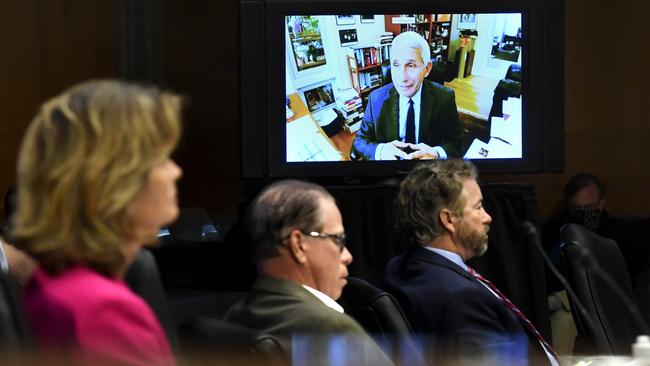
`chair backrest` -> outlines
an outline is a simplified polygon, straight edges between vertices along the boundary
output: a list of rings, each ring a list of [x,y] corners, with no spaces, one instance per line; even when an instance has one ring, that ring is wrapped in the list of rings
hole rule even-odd
[[[363,326],[366,331],[373,334],[400,335],[411,335],[412,329],[404,313],[396,300],[393,296],[386,292],[359,278],[349,277],[346,285],[338,302],[342,305],[348,315],[352,317]]]
[[[142,248],[128,269],[125,277],[125,281],[133,292],[137,294],[148,303],[157,317],[166,334],[172,348],[178,352],[178,337],[176,327],[172,319],[159,271],[154,257],[150,251]]]
[[[183,344],[194,348],[206,347],[216,353],[224,352],[239,353],[239,360],[245,364],[254,364],[249,361],[263,359],[274,364],[278,361],[282,364],[286,363],[286,355],[277,339],[272,336],[234,324],[215,318],[204,316],[198,316],[191,319],[180,326],[179,331]]]
[[[647,334],[647,326],[639,314],[633,299],[631,282],[620,250],[616,242],[602,237],[577,224],[567,224],[561,230],[563,260],[565,264],[567,279],[579,301],[584,307],[585,314],[576,307],[575,299],[571,298],[572,311],[578,332],[576,343],[576,352],[593,354],[626,355],[631,354],[631,346],[638,334]]]
[[[4,350],[19,350],[27,347],[30,343],[29,331],[20,304],[20,298],[18,285],[13,280],[3,273],[0,272],[0,353]]]
[[[400,364],[420,364],[424,361],[422,349],[405,314],[396,299],[390,294],[359,278],[348,277],[348,283],[344,288],[341,296],[338,301],[348,315],[355,319],[377,342],[384,350],[389,355]]]

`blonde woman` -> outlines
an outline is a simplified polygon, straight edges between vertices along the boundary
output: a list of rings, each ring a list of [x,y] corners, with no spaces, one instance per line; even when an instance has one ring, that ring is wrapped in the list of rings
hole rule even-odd
[[[147,243],[154,243],[160,227],[173,221],[178,215],[176,184],[182,171],[169,157],[180,136],[180,100],[176,95],[119,81],[91,81],[73,87],[42,105],[24,137],[18,159],[18,207],[13,223],[12,238],[19,247],[38,261],[40,266],[24,289],[24,307],[39,348],[47,352],[61,352],[83,363],[112,363],[138,365],[174,365],[175,361],[161,326],[149,306],[127,288],[123,280],[125,270],[139,250]]]

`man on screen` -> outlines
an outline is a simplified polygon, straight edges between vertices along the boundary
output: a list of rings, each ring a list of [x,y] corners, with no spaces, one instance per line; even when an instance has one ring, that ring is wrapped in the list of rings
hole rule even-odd
[[[390,54],[392,82],[370,93],[361,126],[353,143],[352,151],[353,157],[370,160],[423,159],[442,159],[460,157],[461,142],[464,132],[459,119],[453,90],[436,83],[424,79],[432,69],[429,46],[426,40],[416,32],[404,32],[394,38]]]

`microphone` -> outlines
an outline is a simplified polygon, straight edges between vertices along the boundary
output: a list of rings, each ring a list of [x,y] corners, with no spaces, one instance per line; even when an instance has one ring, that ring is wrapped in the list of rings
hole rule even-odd
[[[574,306],[587,321],[592,324],[597,324],[588,313],[585,307],[576,295],[566,279],[559,271],[553,263],[543,248],[541,242],[540,236],[534,225],[528,221],[523,221],[521,226],[527,239],[533,242],[534,246],[542,257],[547,266],[564,287],[572,300]]]

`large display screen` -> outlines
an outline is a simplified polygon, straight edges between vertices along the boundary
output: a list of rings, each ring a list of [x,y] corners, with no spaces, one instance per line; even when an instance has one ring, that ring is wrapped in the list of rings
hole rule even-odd
[[[431,13],[425,14],[284,15],[286,85],[286,163],[379,160],[412,160],[459,157],[470,159],[522,159],[526,151],[526,114],[522,104],[526,98],[526,75],[522,61],[526,56],[526,36],[521,13]]]

